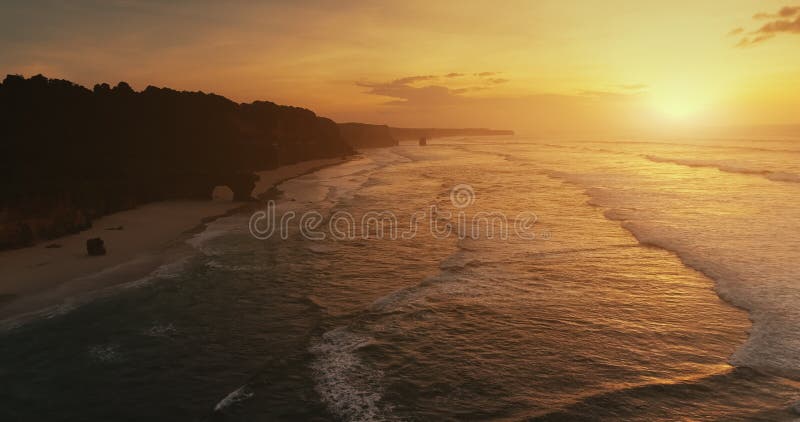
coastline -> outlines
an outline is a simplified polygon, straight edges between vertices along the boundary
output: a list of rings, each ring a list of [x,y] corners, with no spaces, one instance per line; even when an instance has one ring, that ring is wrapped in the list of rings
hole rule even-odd
[[[146,204],[132,209],[97,218],[90,229],[34,245],[30,247],[0,252],[0,322],[13,321],[70,302],[74,298],[143,278],[176,259],[168,250],[183,243],[188,237],[205,229],[206,225],[218,218],[248,209],[254,202],[174,200]],[[344,162],[348,158],[330,158],[305,161],[259,172],[260,179],[253,190],[252,197],[263,198],[271,193],[284,181]],[[88,256],[85,247],[85,240],[99,236],[104,239],[108,254],[101,256]]]

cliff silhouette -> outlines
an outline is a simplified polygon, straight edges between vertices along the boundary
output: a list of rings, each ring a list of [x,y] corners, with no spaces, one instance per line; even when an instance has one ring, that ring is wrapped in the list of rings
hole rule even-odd
[[[391,135],[390,128],[386,125],[379,125],[359,123],[339,123],[338,125],[342,136],[353,148],[368,148],[393,146],[398,145],[398,141]]]
[[[343,156],[353,152],[333,121],[316,115],[310,110],[260,101],[242,105],[218,95],[149,86],[138,93],[123,81],[116,85],[98,84],[92,90],[65,80],[51,79],[38,75],[28,79],[9,74],[0,86],[0,249],[29,245],[38,240],[48,239],[88,228],[93,218],[153,201],[182,198],[209,199],[214,186],[229,185],[238,201],[248,199],[257,178],[253,172],[305,160]]]

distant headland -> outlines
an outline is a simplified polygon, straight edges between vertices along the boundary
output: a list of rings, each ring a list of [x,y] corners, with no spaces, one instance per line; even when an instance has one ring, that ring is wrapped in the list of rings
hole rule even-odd
[[[379,125],[360,123],[339,123],[340,130],[347,142],[355,148],[382,147],[397,145],[399,141],[423,138],[437,138],[455,136],[491,136],[514,135],[514,130],[498,130],[483,128],[405,128],[391,127],[387,125]]]

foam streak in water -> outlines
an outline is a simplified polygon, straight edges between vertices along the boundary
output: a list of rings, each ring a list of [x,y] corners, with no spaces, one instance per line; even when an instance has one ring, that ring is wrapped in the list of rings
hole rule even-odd
[[[339,418],[350,421],[369,421],[386,420],[385,411],[380,405],[382,372],[371,368],[358,357],[357,350],[370,344],[372,340],[367,337],[353,333],[343,326],[325,333],[319,341],[310,348],[317,358],[313,366],[316,382],[316,389],[329,410]]]
[[[800,175],[784,172],[779,172],[761,169],[752,169],[735,165],[729,163],[713,161],[689,159],[679,159],[667,158],[651,155],[645,155],[644,157],[651,161],[659,163],[669,163],[691,167],[714,168],[724,172],[751,175],[756,175],[761,176],[770,180],[783,182],[800,183]]]
[[[219,412],[224,410],[232,405],[246,400],[250,398],[255,394],[248,390],[246,386],[242,386],[230,393],[216,404],[214,408],[214,412]]]

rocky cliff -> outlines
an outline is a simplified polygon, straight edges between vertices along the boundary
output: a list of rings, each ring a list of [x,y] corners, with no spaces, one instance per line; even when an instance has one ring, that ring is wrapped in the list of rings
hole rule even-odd
[[[49,79],[40,75],[28,78],[10,75],[0,85],[0,248],[18,247],[87,228],[93,218],[151,201],[178,198],[209,198],[215,185],[229,185],[237,199],[248,199],[254,180],[254,171],[310,159],[342,156],[353,152],[335,123],[308,110],[260,101],[249,104],[238,104],[221,96],[199,92],[184,92],[150,86],[138,93],[122,81],[113,88],[107,84],[96,85],[92,90],[64,80]]]
[[[391,135],[389,126],[383,125],[377,125],[358,123],[338,123],[339,130],[342,136],[353,148],[358,148],[384,147],[397,145],[397,140]]]

